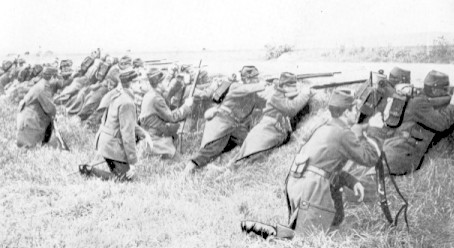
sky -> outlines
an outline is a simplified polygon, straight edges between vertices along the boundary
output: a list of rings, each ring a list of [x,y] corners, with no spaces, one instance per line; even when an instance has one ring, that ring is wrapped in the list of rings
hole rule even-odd
[[[393,44],[394,37],[404,34],[446,32],[454,32],[454,0],[425,1],[409,0],[325,0],[223,0],[93,0],[89,1],[75,0],[15,0],[2,3],[3,12],[0,18],[3,27],[0,45],[0,52],[22,53],[26,51],[34,52],[50,50],[60,52],[88,52],[98,47],[111,51],[124,51],[129,49],[134,51],[188,50],[213,49],[261,49],[267,44],[289,44],[298,48],[319,47],[335,47],[341,45],[364,45],[368,46]]]

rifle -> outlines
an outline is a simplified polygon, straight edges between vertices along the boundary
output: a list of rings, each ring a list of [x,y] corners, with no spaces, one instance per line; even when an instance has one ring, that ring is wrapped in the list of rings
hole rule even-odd
[[[301,80],[310,78],[327,77],[331,77],[335,75],[335,74],[339,74],[342,72],[328,72],[326,73],[315,73],[301,74],[297,75],[297,80]]]
[[[60,145],[63,150],[70,151],[69,147],[68,146],[64,140],[61,134],[57,125],[57,123],[55,119],[53,121],[53,125],[56,137]]]
[[[168,65],[179,62],[177,61],[173,61],[175,62],[159,62],[145,63],[150,66],[163,65]]]
[[[158,63],[163,61],[167,59],[157,59],[155,60],[148,60],[144,61],[145,64],[152,63]]]
[[[199,77],[200,72],[202,63],[202,60],[200,60],[197,72],[195,76],[194,82],[191,86],[189,93],[189,97],[192,97],[194,94]],[[183,124],[181,129],[180,138],[180,151],[182,154],[183,142],[183,133],[187,118],[183,121]]]
[[[315,89],[323,89],[335,87],[350,85],[363,83],[367,81],[367,79],[361,79],[359,80],[348,81],[340,82],[335,82],[326,84],[318,85],[311,86],[310,88]]]

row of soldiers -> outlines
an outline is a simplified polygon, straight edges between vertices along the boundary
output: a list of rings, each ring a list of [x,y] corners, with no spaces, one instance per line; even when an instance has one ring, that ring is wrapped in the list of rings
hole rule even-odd
[[[377,181],[374,167],[385,155],[389,165],[385,175],[402,175],[411,173],[420,167],[427,151],[433,142],[454,124],[454,103],[449,94],[449,79],[446,74],[436,71],[430,71],[424,80],[424,89],[418,90],[411,85],[410,72],[396,67],[386,76],[382,74],[371,77],[356,91],[345,89],[336,89],[331,96],[327,107],[332,118],[318,127],[296,155],[286,180],[286,191],[289,214],[288,226],[270,226],[255,222],[242,222],[243,230],[261,235],[288,238],[314,230],[331,230],[341,223],[344,215],[342,189],[347,200],[372,202],[376,200]],[[133,88],[142,72],[132,69],[131,60],[125,57],[120,60],[116,77],[109,77],[111,82],[118,78],[117,87],[107,87],[102,96],[97,110],[101,113],[101,123],[95,139],[95,148],[109,166],[110,172],[101,170],[92,165],[85,164],[78,167],[82,175],[100,177],[104,179],[131,180],[135,175],[134,165],[137,161],[137,140],[146,139],[150,153],[165,155],[173,157],[176,152],[175,144],[179,122],[188,117],[193,108],[194,99],[212,98],[217,93],[222,81],[194,91],[194,96],[188,95],[177,103],[171,104],[177,92],[185,96],[184,85],[190,85],[192,75],[171,69],[170,73],[154,68],[144,71],[149,87],[140,104],[140,112],[137,111],[137,103]],[[241,146],[239,151],[226,166],[213,169],[225,176],[233,172],[243,163],[265,152],[288,142],[294,129],[292,119],[307,105],[314,93],[307,87],[301,87],[295,74],[284,72],[275,80],[260,83],[259,72],[255,66],[244,66],[239,72],[241,83],[233,76],[228,79],[230,85],[222,101],[205,112],[205,127],[200,148],[185,166],[184,175],[189,176],[235,146]],[[32,146],[39,142],[46,142],[51,138],[52,122],[56,112],[55,102],[68,101],[69,90],[64,90],[56,99],[51,96],[66,83],[57,74],[57,68],[50,66],[43,69],[42,77],[30,90],[21,102],[18,117],[17,145]],[[257,125],[253,125],[252,117],[257,105],[259,94],[268,86],[272,86],[272,94],[267,98],[262,117]],[[75,76],[66,89],[79,87]],[[197,81],[199,72],[191,81]],[[100,57],[95,52],[93,57]]]

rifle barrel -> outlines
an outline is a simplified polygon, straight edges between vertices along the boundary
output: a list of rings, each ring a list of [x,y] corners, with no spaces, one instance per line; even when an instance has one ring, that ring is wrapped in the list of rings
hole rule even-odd
[[[300,80],[309,78],[326,77],[331,77],[335,75],[335,74],[339,74],[342,72],[329,72],[325,73],[315,73],[301,74],[297,75],[297,79],[301,79]]]
[[[341,82],[337,82],[325,84],[319,85],[315,85],[310,87],[310,88],[315,89],[323,89],[327,88],[343,86],[348,85],[363,83],[367,81],[367,79],[362,79],[360,80],[349,81]]]

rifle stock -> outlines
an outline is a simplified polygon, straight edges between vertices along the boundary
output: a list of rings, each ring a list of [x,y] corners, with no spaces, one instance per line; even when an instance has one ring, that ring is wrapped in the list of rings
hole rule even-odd
[[[64,140],[57,125],[57,123],[55,119],[53,121],[53,125],[56,137],[60,145],[63,150],[70,151],[69,147],[68,146]]]

